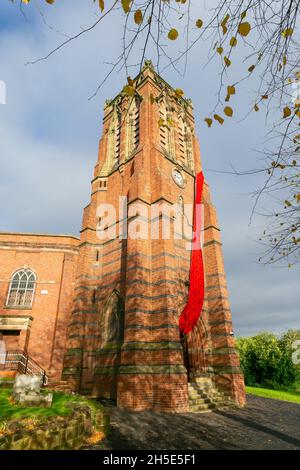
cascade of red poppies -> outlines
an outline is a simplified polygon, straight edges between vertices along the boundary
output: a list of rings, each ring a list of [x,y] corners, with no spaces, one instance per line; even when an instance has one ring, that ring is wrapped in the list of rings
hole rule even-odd
[[[196,177],[195,192],[195,198],[193,220],[193,234],[191,258],[190,271],[189,291],[187,303],[179,319],[179,325],[180,331],[186,335],[192,331],[198,320],[201,314],[204,300],[204,269],[203,256],[201,244],[201,233],[203,221],[202,209],[202,198],[204,179],[203,173],[199,172]]]

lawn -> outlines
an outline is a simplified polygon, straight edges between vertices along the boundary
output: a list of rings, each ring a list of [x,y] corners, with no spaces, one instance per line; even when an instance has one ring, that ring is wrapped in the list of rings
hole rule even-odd
[[[282,391],[260,388],[247,386],[246,388],[246,392],[250,394],[252,394],[263,397],[292,402],[296,403],[300,403],[300,391]]]
[[[12,389],[0,389],[0,422],[12,419],[40,417],[65,416],[69,415],[72,411],[68,404],[76,402],[86,404],[95,408],[100,408],[100,405],[79,395],[65,394],[61,392],[53,392],[53,402],[51,408],[29,407],[23,407],[15,404],[10,400]]]

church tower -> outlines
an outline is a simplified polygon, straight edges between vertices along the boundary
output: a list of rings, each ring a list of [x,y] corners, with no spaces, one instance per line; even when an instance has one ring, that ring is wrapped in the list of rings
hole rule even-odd
[[[202,314],[194,330],[185,337],[181,337],[178,324],[179,317],[186,303],[188,293],[191,250],[189,231],[192,225],[192,209],[194,201],[195,176],[201,169],[199,145],[194,132],[193,106],[190,100],[185,99],[156,73],[150,61],[146,61],[142,71],[119,95],[105,104],[102,135],[99,146],[99,155],[92,181],[91,202],[84,210],[73,310],[69,327],[68,346],[65,357],[63,376],[73,390],[95,396],[115,400],[118,407],[139,410],[151,409],[156,411],[185,412],[189,410],[189,383],[200,383],[207,378],[232,401],[241,407],[245,402],[244,382],[235,348],[218,223],[215,209],[211,202],[209,188],[205,181],[203,196],[204,214],[203,246],[205,277],[205,299]]]

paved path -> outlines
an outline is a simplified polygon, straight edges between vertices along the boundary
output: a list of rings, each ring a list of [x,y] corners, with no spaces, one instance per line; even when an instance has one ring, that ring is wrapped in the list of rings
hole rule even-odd
[[[112,429],[109,437],[99,446],[95,446],[90,449],[133,450],[157,450],[236,449],[300,449],[300,405],[282,401],[248,395],[248,406],[243,409],[234,409],[202,414],[189,413],[181,414],[167,414],[147,412],[131,412],[112,408],[111,419]]]

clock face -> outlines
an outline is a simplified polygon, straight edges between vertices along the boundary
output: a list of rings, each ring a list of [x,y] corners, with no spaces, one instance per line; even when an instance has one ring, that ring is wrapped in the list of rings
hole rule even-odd
[[[182,174],[179,170],[175,169],[173,169],[172,174],[174,180],[177,185],[181,187],[184,187],[184,179]]]

